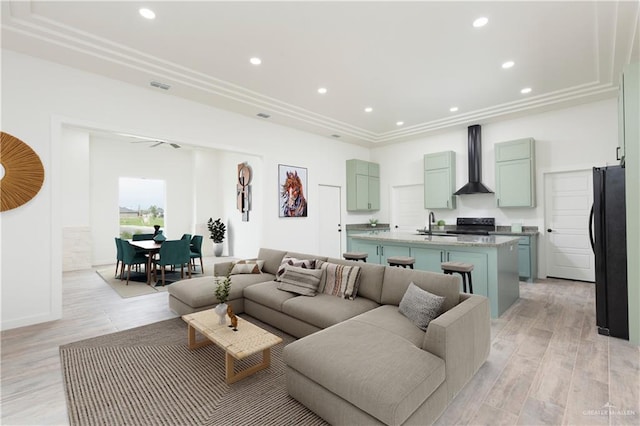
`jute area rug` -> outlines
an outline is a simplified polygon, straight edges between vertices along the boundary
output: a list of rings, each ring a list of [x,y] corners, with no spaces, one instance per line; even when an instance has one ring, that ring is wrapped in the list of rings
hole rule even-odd
[[[146,282],[146,273],[142,272],[133,272],[132,270],[128,286],[126,279],[126,271],[124,280],[115,277],[115,265],[112,267],[98,269],[96,272],[105,282],[123,298],[135,297],[150,294],[154,294],[158,292],[166,292],[169,284],[181,280],[180,274],[180,270],[174,271],[167,270],[165,274],[165,281],[166,285],[163,287],[160,278],[160,272],[157,273],[158,283],[153,283],[149,286]],[[200,267],[197,268],[197,272],[192,272],[192,278],[205,276],[209,276],[213,277],[213,267],[209,266],[204,275],[200,273]],[[188,279],[188,275],[185,269],[184,275],[184,279]]]
[[[192,351],[187,348],[187,325],[180,317],[59,347],[70,425],[231,425],[235,426],[274,425],[328,425],[323,420],[288,395],[286,389],[285,366],[282,359],[283,347],[296,339],[250,317],[242,317],[282,337],[283,343],[272,347],[271,367],[229,386],[224,379],[224,351],[212,344]],[[255,355],[235,364],[241,368],[260,359],[260,355]]]

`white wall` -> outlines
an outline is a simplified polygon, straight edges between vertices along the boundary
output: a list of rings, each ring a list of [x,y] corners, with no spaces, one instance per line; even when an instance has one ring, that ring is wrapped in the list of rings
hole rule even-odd
[[[76,222],[66,224],[63,194],[65,172],[63,127],[88,127],[160,138],[235,153],[221,163],[220,172],[236,174],[237,162],[247,161],[261,173],[254,180],[254,207],[249,224],[236,223],[240,214],[235,210],[235,189],[212,190],[212,199],[199,200],[187,218],[173,217],[170,225],[191,226],[198,231],[214,209],[232,219],[232,230],[237,236],[232,245],[237,256],[256,256],[256,247],[265,246],[313,253],[318,250],[318,236],[309,232],[318,228],[317,184],[345,185],[345,161],[350,158],[368,159],[370,153],[367,149],[231,113],[184,100],[146,87],[133,86],[2,49],[2,129],[26,142],[40,155],[45,169],[45,182],[39,194],[29,204],[0,215],[2,235],[2,330],[61,318],[62,225],[76,226]],[[277,167],[279,163],[309,168],[309,218],[278,219]],[[22,254],[32,249],[34,240],[39,244],[38,267],[33,268],[33,259]],[[111,247],[115,228],[103,234]],[[77,223],[86,222],[86,215],[80,212]],[[116,199],[105,209],[118,208]],[[93,190],[91,203],[99,203]],[[92,211],[91,222],[102,219],[94,217]],[[194,184],[186,178],[184,185]],[[191,159],[192,163],[204,159]]]
[[[617,100],[611,99],[580,106],[482,125],[482,182],[491,189],[495,191],[495,143],[528,137],[535,138],[536,160],[536,208],[497,208],[494,194],[465,195],[457,197],[457,208],[452,210],[434,210],[437,219],[444,219],[447,224],[455,224],[456,217],[473,216],[484,216],[495,217],[497,225],[509,225],[513,222],[523,222],[525,226],[538,226],[540,231],[544,231],[544,173],[584,169],[617,163],[615,157],[617,142]],[[461,129],[409,142],[372,149],[371,160],[380,163],[381,177],[381,203],[380,220],[387,221],[390,216],[390,193],[393,186],[423,183],[423,154],[451,150],[456,151],[456,189],[468,182],[467,149],[467,128]],[[545,232],[539,234],[539,276],[546,275],[543,255]],[[429,211],[424,209],[425,221]]]
[[[224,217],[229,222],[232,253],[239,257],[254,256],[261,246],[313,253],[319,249],[318,218],[321,207],[318,201],[318,184],[342,186],[343,206],[346,206],[345,161],[353,157],[381,163],[382,210],[374,215],[383,221],[389,218],[389,189],[391,185],[422,183],[422,154],[449,149],[457,151],[458,185],[466,182],[466,128],[415,141],[371,150],[190,102],[149,88],[133,86],[9,51],[2,50],[2,130],[24,140],[40,155],[46,172],[43,189],[28,205],[0,214],[2,237],[2,330],[60,318],[62,297],[61,284],[63,228],[86,227],[88,216],[91,229],[108,219],[79,209],[68,217],[65,205],[87,206],[86,194],[77,199],[66,198],[64,188],[69,182],[65,126],[95,128],[173,140],[200,147],[215,149],[218,153],[203,153],[189,158],[189,164],[211,163],[218,171],[199,167],[180,183],[178,191],[192,196],[178,195],[178,203],[192,203],[187,213],[170,218],[177,234],[185,227],[206,235],[203,225],[210,216]],[[613,161],[616,133],[615,101],[611,100],[554,112],[483,126],[483,181],[493,188],[493,143],[531,135],[537,140],[538,178],[538,201],[541,197],[542,171],[597,166]],[[309,209],[307,218],[278,219],[277,164],[307,167]],[[487,196],[470,196],[461,200],[457,211],[436,213],[450,222],[456,216],[487,213],[495,216],[501,224],[517,218],[542,227],[541,209],[512,211],[496,210]],[[247,160],[254,169],[253,209],[250,222],[243,223],[235,207],[235,178],[237,163]],[[36,269],[24,252],[31,249],[35,240],[41,248]],[[343,211],[344,223],[365,222],[371,214],[354,214]],[[110,247],[118,229],[114,228],[96,237],[109,239],[104,247]],[[101,204],[92,188],[90,210]],[[79,156],[87,158],[85,142],[76,141],[82,151]],[[118,208],[115,199],[104,209]],[[89,160],[97,160],[90,147]],[[93,179],[103,179],[92,171]]]

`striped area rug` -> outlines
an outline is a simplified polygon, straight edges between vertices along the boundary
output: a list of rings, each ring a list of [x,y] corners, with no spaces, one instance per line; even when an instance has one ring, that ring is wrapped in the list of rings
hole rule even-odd
[[[327,425],[324,421],[288,395],[285,382],[285,366],[282,360],[283,347],[296,339],[247,316],[243,317],[282,337],[283,343],[272,348],[271,367],[231,385],[226,384],[224,378],[224,351],[213,345],[190,351],[186,346],[187,326],[180,318],[173,319],[108,335],[77,342],[59,347],[69,415],[70,425],[267,425]],[[261,354],[236,363],[241,369],[244,363],[255,363]]]

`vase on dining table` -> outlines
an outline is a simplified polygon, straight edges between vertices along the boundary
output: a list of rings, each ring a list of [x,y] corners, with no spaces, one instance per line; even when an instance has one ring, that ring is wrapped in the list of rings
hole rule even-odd
[[[226,324],[227,308],[229,306],[225,303],[220,303],[214,307],[214,311],[218,316],[218,325],[222,325]]]

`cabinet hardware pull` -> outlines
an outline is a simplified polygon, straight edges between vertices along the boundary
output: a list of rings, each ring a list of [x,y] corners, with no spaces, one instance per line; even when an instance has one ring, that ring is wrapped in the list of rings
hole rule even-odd
[[[620,147],[616,147],[616,160],[620,160]]]

